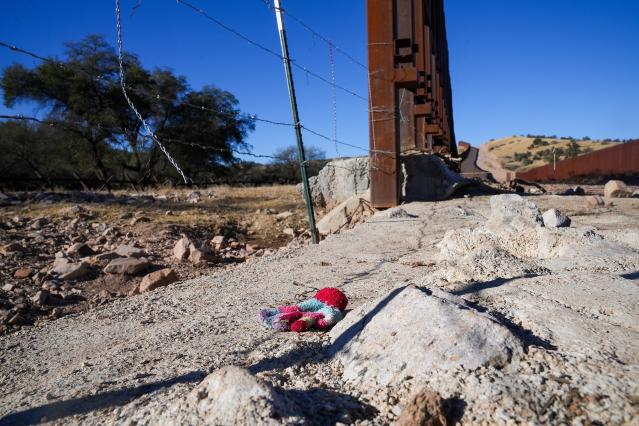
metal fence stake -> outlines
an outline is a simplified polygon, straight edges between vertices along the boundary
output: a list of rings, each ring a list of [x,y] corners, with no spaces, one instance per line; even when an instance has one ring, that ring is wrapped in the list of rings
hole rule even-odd
[[[304,191],[304,196],[307,210],[312,242],[314,244],[318,244],[318,238],[313,207],[308,179],[307,168],[303,144],[302,131],[300,122],[292,73],[287,41],[282,14],[281,4],[280,0],[274,0],[275,6],[275,10],[285,71],[287,82],[296,137],[297,141],[298,155],[300,170]]]

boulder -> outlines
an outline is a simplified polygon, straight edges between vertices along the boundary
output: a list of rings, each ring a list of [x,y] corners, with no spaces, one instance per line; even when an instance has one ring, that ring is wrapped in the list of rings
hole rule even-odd
[[[342,203],[355,195],[362,194],[366,192],[369,188],[369,162],[367,157],[358,157],[354,158],[335,160],[330,162],[320,171],[318,175],[309,179],[309,182],[313,203],[321,207],[332,207]],[[299,193],[303,195],[303,187],[300,183],[297,187]]]
[[[57,258],[54,262],[53,268],[51,272],[57,275],[59,279],[64,280],[80,280],[86,277],[91,271],[89,264],[85,262],[74,263],[69,260],[65,258]]]
[[[135,247],[131,245],[121,245],[115,249],[115,253],[121,257],[130,257],[137,258],[146,257],[147,255],[143,249]]]
[[[179,280],[179,278],[175,271],[169,268],[159,270],[151,273],[145,276],[142,280],[139,286],[139,293],[142,293],[154,290],[160,287],[166,286],[171,284]]]
[[[544,226],[552,228],[569,227],[571,223],[571,219],[559,210],[555,209],[551,209],[543,213],[543,220]]]
[[[353,196],[336,207],[323,217],[317,224],[317,228],[319,233],[324,236],[336,233],[350,224],[353,217],[360,212],[364,212],[370,214],[373,212],[369,202],[369,196],[367,195],[355,195]]]
[[[438,393],[429,390],[425,390],[412,396],[408,402],[402,407],[400,415],[395,425],[398,426],[447,426],[448,422],[445,414],[444,401]]]
[[[410,286],[395,289],[383,298],[356,308],[334,327],[330,334],[332,345],[329,352],[343,363],[343,379],[358,385],[375,384],[379,387],[399,385],[410,375],[417,382],[426,382],[434,373],[447,372],[461,368],[470,370],[485,366],[503,367],[522,353],[522,344],[510,331],[491,316],[476,310],[462,299],[440,290],[420,288]]]
[[[632,195],[623,181],[617,180],[611,180],[605,185],[604,190],[604,198],[627,198]]]
[[[118,258],[109,262],[109,264],[104,268],[104,272],[109,274],[130,275],[136,275],[146,270],[150,267],[150,263],[147,259],[143,258]]]
[[[192,391],[183,400],[179,400],[169,407],[165,416],[159,423],[178,425],[182,424],[201,425],[239,425],[243,424],[258,425],[272,425],[292,422],[285,421],[294,412],[300,412],[296,405],[281,394],[250,374],[247,370],[233,366],[228,366],[220,369],[210,374]]]
[[[447,199],[456,191],[467,184],[467,180],[450,170],[441,158],[434,155],[420,155],[411,155],[402,157],[402,185],[401,192],[403,201],[407,202],[418,201],[438,201]]]
[[[66,251],[66,255],[73,257],[77,257],[81,258],[90,256],[95,253],[92,248],[85,243],[78,242],[69,247]]]

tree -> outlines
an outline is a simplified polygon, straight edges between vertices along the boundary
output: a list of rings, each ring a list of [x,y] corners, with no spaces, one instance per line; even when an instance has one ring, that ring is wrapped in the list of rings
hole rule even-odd
[[[296,146],[291,146],[277,150],[274,155],[275,159],[271,163],[276,166],[276,173],[280,175],[282,181],[292,182],[297,182],[300,178],[298,154]],[[316,175],[325,163],[326,152],[320,148],[313,146],[305,146],[305,157],[308,164],[309,175]]]
[[[91,160],[103,180],[113,174],[112,161],[118,162],[123,176],[133,173],[137,180],[146,180],[155,175],[176,175],[142,127],[137,117],[129,107],[120,88],[118,58],[114,50],[101,36],[90,35],[78,42],[67,43],[63,61],[46,61],[31,70],[17,63],[4,69],[0,83],[4,93],[4,104],[10,108],[23,101],[34,102],[45,111],[48,120],[54,120],[62,124],[88,147]],[[232,94],[210,86],[198,91],[191,90],[183,76],[177,76],[167,69],[145,70],[134,55],[126,54],[125,59],[129,95],[142,116],[161,138],[167,138],[166,146],[171,150],[189,173],[195,175],[217,165],[235,161],[234,151],[238,148],[250,149],[244,138],[254,127],[253,119],[240,114],[238,102]]]
[[[581,154],[581,148],[578,143],[574,140],[571,140],[571,141],[565,152],[566,153],[566,157],[571,158],[575,157]]]

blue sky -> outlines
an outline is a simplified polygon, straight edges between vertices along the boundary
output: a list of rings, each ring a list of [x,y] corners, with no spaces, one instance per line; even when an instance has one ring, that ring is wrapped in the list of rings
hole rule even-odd
[[[543,0],[529,1],[495,0],[445,0],[454,97],[453,101],[457,138],[478,145],[490,139],[515,134],[551,134],[597,138],[639,138],[639,0]],[[187,77],[194,89],[210,83],[236,94],[243,111],[276,121],[292,121],[281,61],[224,31],[175,0],[146,0],[131,14],[138,0],[122,0],[125,49],[137,54],[146,67],[168,67]],[[114,1],[46,0],[0,1],[0,40],[46,55],[60,56],[64,41],[76,40],[88,33],[99,33],[116,43]],[[362,62],[366,62],[365,0],[283,0],[284,7]],[[272,49],[280,51],[274,14],[259,0],[189,0],[217,18]],[[331,87],[298,70],[294,70],[302,123],[329,136],[333,134],[333,108]],[[364,148],[368,146],[367,103],[341,91],[337,92],[337,138]],[[287,20],[291,56],[299,63],[330,79],[329,48],[294,21]],[[294,143],[293,130],[260,123],[248,139],[257,154],[267,154]],[[367,93],[366,71],[339,54],[335,56],[336,82],[365,97]],[[332,143],[307,134],[304,143],[324,148],[329,156],[361,155],[362,151],[342,146],[337,151]],[[37,61],[0,48],[0,69],[14,62],[35,65]],[[18,112],[31,113],[32,106],[20,105]],[[10,112],[0,105],[0,113]]]

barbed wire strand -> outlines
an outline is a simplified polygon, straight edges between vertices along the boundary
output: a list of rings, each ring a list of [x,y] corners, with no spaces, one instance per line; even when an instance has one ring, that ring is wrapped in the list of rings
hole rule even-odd
[[[338,146],[336,142],[337,138],[337,100],[337,93],[335,88],[333,87],[331,91],[332,99],[332,115],[333,123],[332,121],[333,129],[333,135],[335,147],[336,154],[338,157],[340,156]],[[333,51],[333,45],[329,43],[329,62],[331,73],[332,81],[335,82],[336,80],[335,65]]]
[[[341,54],[355,64],[364,69],[368,70],[367,66],[350,54],[343,49],[333,44],[332,40],[315,30],[307,24],[302,20],[289,12],[284,8],[279,8],[283,13],[311,33],[314,38],[318,38],[324,42],[328,45],[333,47],[335,51]],[[273,10],[277,10],[278,8],[271,4],[269,0],[261,0],[269,9]]]
[[[176,0],[177,3],[189,8],[212,22],[221,28],[231,33],[250,44],[258,48],[283,61],[284,59],[281,54],[253,40],[214,17],[204,10],[184,0]],[[336,84],[305,66],[299,64],[293,60],[291,60],[291,64],[295,67],[305,72],[309,75],[323,82],[355,97],[363,101],[367,102],[366,98],[351,90],[343,86]]]
[[[189,180],[181,168],[162,143],[158,138],[137,109],[128,95],[126,85],[126,78],[124,66],[122,31],[121,25],[120,0],[115,0],[116,8],[116,18],[117,38],[118,56],[120,79],[120,83],[123,94],[129,106],[137,117],[148,133],[161,150],[172,165],[178,172],[184,180],[185,184],[189,184]]]

